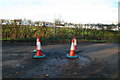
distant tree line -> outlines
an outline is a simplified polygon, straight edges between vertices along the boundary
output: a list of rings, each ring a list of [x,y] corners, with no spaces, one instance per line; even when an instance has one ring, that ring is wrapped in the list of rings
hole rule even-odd
[[[54,22],[39,21],[35,21],[29,20],[25,18],[26,19],[12,19],[14,20],[6,19],[0,19],[0,24],[3,25],[21,25],[36,26],[43,26],[43,27],[47,26],[54,27],[54,26],[59,27],[63,27],[76,28],[80,28],[91,29],[95,29],[100,30],[98,29],[103,30],[117,30],[115,31],[119,30],[120,26],[120,22],[119,24],[112,24],[114,23],[110,24],[103,24],[99,23],[93,24],[95,23],[91,24],[80,24],[82,23],[78,24],[65,22],[64,20],[56,19],[54,19]]]

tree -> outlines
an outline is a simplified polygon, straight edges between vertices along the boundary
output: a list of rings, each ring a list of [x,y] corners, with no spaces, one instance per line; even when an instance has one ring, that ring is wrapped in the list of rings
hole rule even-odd
[[[55,18],[54,21],[54,37],[56,37],[56,26],[60,26],[61,22],[62,22],[60,18]]]
[[[26,20],[28,21],[28,25],[33,25],[33,22],[30,20]]]
[[[107,30],[113,30],[111,29],[116,27],[114,26],[116,25],[112,24],[107,26]]]
[[[5,23],[6,23],[6,20],[4,19],[0,19],[0,24]]]
[[[59,19],[54,19],[54,22],[56,26],[61,24],[62,21]]]

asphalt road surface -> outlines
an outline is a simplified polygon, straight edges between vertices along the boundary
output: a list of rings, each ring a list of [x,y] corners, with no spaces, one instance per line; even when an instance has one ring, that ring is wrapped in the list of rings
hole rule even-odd
[[[44,59],[34,59],[32,58],[33,54],[33,51],[35,48],[36,47],[35,42],[8,42],[4,41],[2,47],[2,77],[5,78],[118,78],[118,43],[78,43],[77,48],[77,50],[81,50],[75,54],[79,56],[77,59],[70,59],[66,58],[66,54],[70,53],[68,51],[70,48],[70,43],[46,43],[42,43],[42,49],[44,49],[43,55],[44,54],[46,55]]]

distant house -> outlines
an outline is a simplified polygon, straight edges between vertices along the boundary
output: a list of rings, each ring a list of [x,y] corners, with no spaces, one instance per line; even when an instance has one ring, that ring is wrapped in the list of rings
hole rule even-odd
[[[27,19],[25,19],[21,21],[21,25],[29,25],[29,23]]]
[[[54,23],[50,22],[46,22],[45,26],[52,27],[54,27]]]

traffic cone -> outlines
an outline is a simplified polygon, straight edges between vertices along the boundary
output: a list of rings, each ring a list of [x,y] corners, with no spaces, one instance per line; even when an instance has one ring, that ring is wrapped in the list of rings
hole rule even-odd
[[[73,37],[74,41],[74,47],[75,53],[79,53],[80,51],[81,50],[77,50],[77,43],[76,36]],[[67,52],[70,52],[70,50],[67,50]]]
[[[68,53],[67,56],[69,58],[77,58],[78,57],[75,53],[75,52],[74,48],[75,50],[74,45],[75,47],[74,41],[74,37],[72,40],[70,51],[69,55]]]
[[[34,51],[33,49],[34,55],[37,51],[37,49],[38,37],[36,40],[36,49]],[[43,48],[42,51],[43,52],[44,52]]]
[[[45,56],[46,55],[42,54],[41,46],[40,39],[41,38],[37,37],[37,41],[36,48],[36,54],[34,54],[33,58],[44,58]]]

